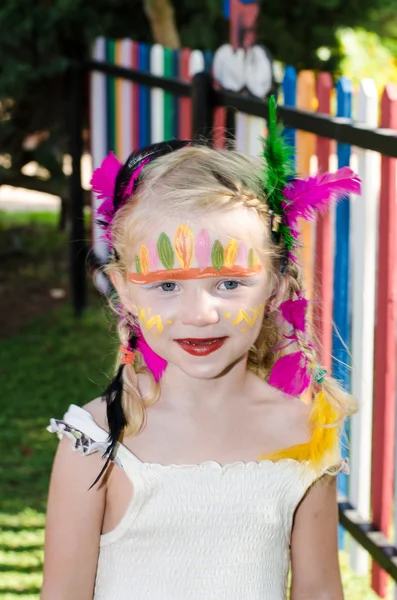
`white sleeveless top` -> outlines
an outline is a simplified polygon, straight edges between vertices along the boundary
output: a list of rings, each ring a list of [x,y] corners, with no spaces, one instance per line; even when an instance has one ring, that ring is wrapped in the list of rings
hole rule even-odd
[[[165,465],[142,462],[120,442],[114,462],[124,470],[134,487],[133,497],[124,517],[114,530],[101,536],[94,600],[285,600],[290,559],[290,541],[294,511],[307,490],[322,473],[317,473],[309,463],[285,458],[276,463],[266,460],[259,462],[236,462],[223,466],[213,460],[197,465]],[[60,438],[65,435],[73,439],[73,448],[83,454],[106,450],[108,433],[96,424],[90,413],[72,404],[62,421],[52,419],[48,430],[57,433]],[[336,468],[329,467],[332,474],[347,468],[343,462]]]

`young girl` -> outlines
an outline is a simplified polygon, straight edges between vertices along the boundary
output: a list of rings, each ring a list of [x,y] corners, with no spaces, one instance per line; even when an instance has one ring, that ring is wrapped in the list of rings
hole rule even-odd
[[[134,152],[123,167],[112,154],[94,174],[93,187],[104,201],[98,215],[111,251],[105,270],[114,285],[113,307],[119,316],[120,353],[117,372],[104,396],[81,407],[71,404],[62,421],[52,419],[49,429],[62,439],[54,462],[49,495],[42,600],[286,600],[288,569],[292,566],[291,600],[341,600],[343,596],[338,565],[336,473],[347,469],[339,450],[339,430],[344,418],[355,409],[351,399],[317,362],[305,319],[307,305],[301,286],[301,271],[295,256],[298,243],[297,216],[308,218],[343,192],[359,192],[359,181],[349,169],[304,181],[294,178],[271,103],[265,160],[255,160],[231,151],[218,151],[187,142],[169,142]]]

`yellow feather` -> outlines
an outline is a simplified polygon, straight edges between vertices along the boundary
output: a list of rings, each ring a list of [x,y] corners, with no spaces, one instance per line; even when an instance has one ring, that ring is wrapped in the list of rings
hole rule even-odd
[[[224,263],[226,267],[231,267],[234,265],[237,258],[238,250],[238,245],[236,240],[232,238],[226,246],[224,250]]]
[[[316,470],[321,471],[323,468],[334,465],[340,461],[339,435],[340,425],[339,421],[340,417],[338,410],[327,400],[322,390],[316,396],[311,409],[309,418],[309,422],[312,435],[310,442],[297,445],[263,456],[262,459],[276,462],[283,459],[290,458],[300,462],[309,461]]]

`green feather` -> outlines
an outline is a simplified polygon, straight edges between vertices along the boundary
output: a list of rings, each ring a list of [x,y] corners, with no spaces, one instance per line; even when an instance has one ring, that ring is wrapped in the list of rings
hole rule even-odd
[[[270,209],[277,215],[283,215],[282,203],[283,199],[283,189],[288,183],[289,179],[295,175],[294,164],[294,148],[288,144],[282,134],[283,130],[283,125],[277,122],[277,114],[275,97],[271,96],[268,101],[268,136],[265,141],[264,154],[265,166],[263,179],[266,201]],[[283,237],[283,241],[290,252],[292,250],[294,239],[288,227],[281,223],[279,226],[279,233]]]
[[[224,263],[224,249],[222,245],[219,240],[215,240],[215,241],[212,247],[211,257],[212,263],[215,269],[219,271],[222,267]]]
[[[139,274],[143,273],[142,272],[140,260],[138,256],[135,256],[136,268],[136,272]]]
[[[157,248],[160,260],[163,265],[167,270],[172,270],[174,263],[174,253],[171,242],[168,236],[164,232],[161,233],[157,242]]]

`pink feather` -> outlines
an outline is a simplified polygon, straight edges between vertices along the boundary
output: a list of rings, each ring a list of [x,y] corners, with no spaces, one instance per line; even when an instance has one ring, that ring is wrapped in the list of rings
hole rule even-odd
[[[160,265],[159,258],[157,248],[154,242],[150,240],[147,244],[148,254],[149,252],[150,269],[151,271],[155,271],[159,269],[159,263]]]
[[[308,301],[304,298],[300,298],[297,300],[288,300],[282,303],[279,308],[281,312],[283,317],[288,323],[292,325],[294,329],[300,331],[305,332],[305,316],[308,304]]]
[[[143,336],[142,331],[138,328],[138,336],[137,347],[138,351],[142,354],[143,358],[147,367],[152,373],[157,383],[160,380],[167,365],[167,361],[154,352],[150,347]]]
[[[136,182],[141,173],[144,166],[150,162],[150,157],[148,157],[140,163],[136,170],[133,173],[129,182],[129,184],[125,192],[124,198],[127,199],[131,196]]]
[[[299,233],[297,227],[297,222],[298,216],[307,220],[313,219],[316,215],[316,211],[323,211],[334,201],[350,193],[360,194],[361,188],[361,182],[357,175],[348,167],[340,168],[336,173],[326,173],[321,175],[317,175],[308,179],[297,179],[283,189],[283,195],[286,199],[282,204],[284,212],[284,221],[290,226],[292,235],[297,238]]]
[[[91,181],[92,189],[97,195],[98,199],[103,201],[96,211],[99,217],[98,221],[104,232],[102,237],[107,243],[110,249],[112,245],[111,228],[115,212],[114,205],[114,195],[117,176],[122,167],[122,163],[118,159],[111,151],[103,161],[100,167],[95,170],[92,176]],[[143,168],[151,159],[147,158],[141,162],[137,168],[132,174],[124,195],[123,199],[118,208],[122,207],[128,198],[132,195],[135,184]]]
[[[236,262],[239,266],[247,267],[248,263],[248,250],[247,246],[244,242],[240,242],[239,245],[237,257]]]
[[[294,352],[296,353],[287,354],[278,359],[273,367],[268,381],[270,385],[292,396],[299,396],[307,389],[310,384],[311,380],[308,368],[308,360],[302,352]]]
[[[211,264],[210,260],[211,252],[211,248],[209,235],[207,230],[202,229],[198,234],[196,238],[195,251],[197,263],[201,271],[202,271]]]
[[[113,152],[110,152],[104,160],[99,168],[95,169],[90,182],[92,186],[93,191],[98,195],[98,199],[113,199],[116,179],[118,173],[122,165],[122,164],[114,154]]]

